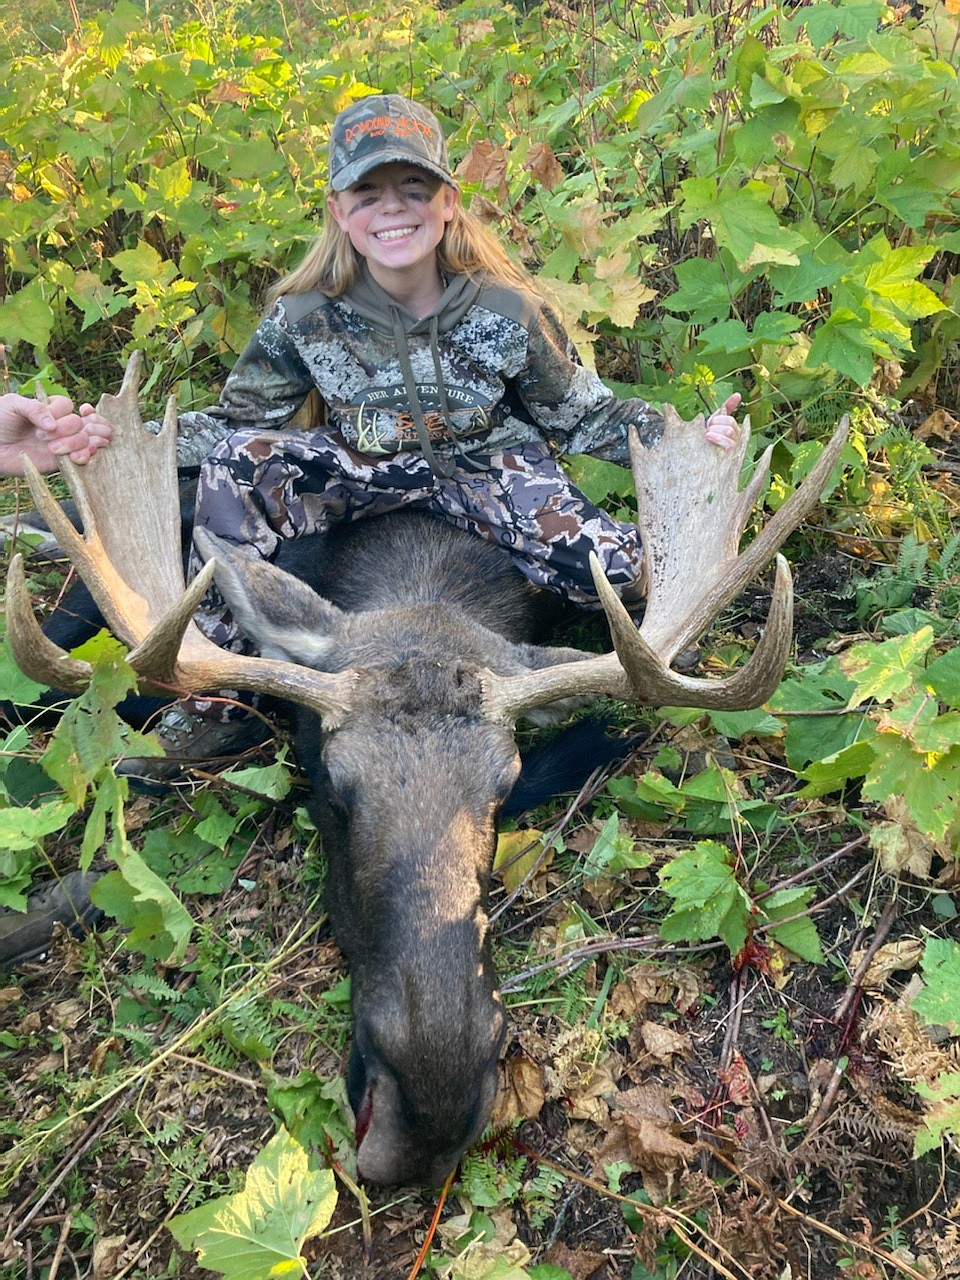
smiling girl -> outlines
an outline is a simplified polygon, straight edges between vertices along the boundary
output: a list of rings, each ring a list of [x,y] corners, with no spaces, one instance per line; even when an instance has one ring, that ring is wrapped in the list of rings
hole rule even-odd
[[[641,399],[618,399],[595,374],[582,366],[559,319],[489,230],[463,208],[439,121],[421,104],[396,95],[377,95],[348,106],[332,124],[327,215],[323,231],[303,262],[272,290],[269,310],[226,381],[219,407],[181,416],[194,456],[181,450],[181,462],[201,462],[196,522],[232,542],[249,544],[271,560],[283,541],[404,506],[416,506],[503,546],[529,580],[586,607],[598,607],[587,555],[594,550],[608,579],[628,603],[636,600],[642,552],[635,529],[592,504],[573,486],[557,459],[564,453],[585,453],[626,464],[628,426],[634,423],[644,444],[655,446],[663,426],[659,411]],[[197,619],[216,644],[236,648],[247,644],[214,592]],[[723,448],[735,443],[737,394],[708,420],[706,437]],[[318,424],[306,430],[289,425],[312,392],[321,407]],[[176,748],[191,750],[178,732]]]

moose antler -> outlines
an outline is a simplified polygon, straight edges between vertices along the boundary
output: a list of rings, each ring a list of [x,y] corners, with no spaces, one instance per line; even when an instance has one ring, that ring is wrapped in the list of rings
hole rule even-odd
[[[749,440],[749,418],[743,426],[738,446],[725,451],[707,441],[703,415],[687,423],[669,406],[664,407],[664,434],[658,447],[645,450],[631,427],[630,451],[638,508],[638,526],[646,558],[647,604],[639,630],[602,572],[595,557],[590,556],[594,580],[610,626],[615,653],[510,677],[488,676],[485,687],[485,702],[490,718],[510,723],[528,711],[561,697],[609,695],[624,701],[721,709],[748,709],[765,703],[781,680],[792,638],[792,578],[786,561],[776,551],[816,504],[840,456],[847,437],[848,419],[845,415],[808,476],[741,554],[738,543],[769,472],[772,445],[763,453],[745,490],[739,490],[739,477]],[[670,662],[776,556],[772,603],[761,639],[749,662],[725,680],[696,679],[670,670]]]
[[[102,396],[97,407],[114,425],[114,442],[81,468],[64,458],[60,465],[79,509],[84,535],[74,529],[33,465],[25,457],[24,468],[34,500],[66,554],[79,571],[114,633],[131,648],[128,657],[143,687],[192,693],[238,688],[286,697],[337,723],[347,711],[353,679],[350,673],[323,675],[292,663],[228,653],[204,637],[191,619],[213,577],[214,565],[209,562],[186,589],[180,552],[181,539],[176,456],[177,409],[171,396],[160,432],[154,436],[144,429],[139,410],[140,355],[130,357],[119,394]],[[44,636],[31,607],[21,556],[11,561],[7,584],[8,633],[15,662],[27,675],[49,686],[76,691],[90,681],[91,664],[71,658]],[[127,514],[134,503],[136,516]]]
[[[773,596],[765,632],[749,663],[724,680],[700,680],[671,671],[669,663],[765,565],[816,503],[843,449],[848,425],[845,417],[808,477],[741,554],[737,545],[768,473],[771,450],[766,450],[745,490],[739,491],[739,477],[748,444],[749,424],[742,431],[739,447],[724,451],[706,441],[703,416],[687,423],[667,407],[664,437],[657,449],[644,449],[631,431],[630,447],[647,572],[647,607],[639,631],[593,559],[594,577],[616,647],[614,653],[506,677],[484,672],[484,715],[507,724],[530,710],[565,697],[607,694],[625,701],[731,709],[757,707],[771,695],[783,674],[792,634],[792,582],[787,563],[778,555]],[[206,639],[191,620],[216,566],[210,560],[187,590],[182,573],[175,452],[176,410],[171,399],[159,435],[145,432],[138,408],[139,355],[133,355],[118,396],[103,396],[98,407],[115,425],[115,441],[82,468],[62,459],[61,466],[80,510],[84,536],[75,531],[28,460],[24,465],[35,501],[117,635],[132,648],[128,657],[143,686],[196,694],[230,687],[277,695],[317,712],[332,728],[347,717],[357,672],[326,674],[292,663],[225,652]],[[50,686],[78,690],[90,679],[90,665],[67,656],[44,637],[30,605],[21,558],[16,556],[8,577],[8,631],[15,659],[25,673]],[[122,514],[149,486],[150,502],[139,502],[134,521]]]

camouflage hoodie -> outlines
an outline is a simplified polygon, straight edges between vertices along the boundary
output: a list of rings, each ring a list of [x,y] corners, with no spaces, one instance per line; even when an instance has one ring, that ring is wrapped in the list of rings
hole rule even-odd
[[[635,423],[645,444],[655,444],[663,427],[659,412],[642,400],[618,400],[594,373],[584,368],[554,312],[534,292],[501,285],[478,285],[463,275],[451,278],[434,314],[422,319],[409,314],[376,284],[365,268],[351,292],[334,300],[316,291],[282,296],[263,320],[226,381],[218,407],[181,416],[180,465],[198,465],[216,443],[237,429],[279,430],[289,423],[313,388],[325,404],[325,428],[352,449],[374,457],[412,449],[423,451],[438,474],[447,474],[451,464],[468,466],[471,446],[488,453],[537,442],[555,453],[588,453],[617,462],[627,462],[626,426]]]

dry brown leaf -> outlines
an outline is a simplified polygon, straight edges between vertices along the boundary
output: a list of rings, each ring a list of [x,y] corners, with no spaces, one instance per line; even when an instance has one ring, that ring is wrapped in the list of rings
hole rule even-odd
[[[459,33],[462,44],[467,44],[485,41],[495,30],[494,25],[490,19],[483,18],[473,21],[462,23],[459,28]]]
[[[638,1029],[645,1055],[643,1065],[648,1065],[652,1062],[666,1066],[671,1065],[674,1057],[687,1055],[691,1047],[690,1036],[680,1034],[659,1023],[647,1020]],[[635,1042],[631,1033],[631,1048]]]
[[[729,1100],[735,1105],[742,1106],[750,1105],[754,1098],[754,1088],[752,1078],[746,1063],[742,1056],[737,1052],[727,1068],[720,1068],[717,1073],[720,1080],[726,1087]]]
[[[126,1237],[120,1235],[103,1237],[94,1241],[92,1261],[94,1280],[110,1280],[119,1270],[121,1255]]]
[[[486,190],[496,192],[497,199],[503,204],[509,194],[506,180],[507,152],[503,147],[487,139],[481,139],[473,144],[455,170],[455,175],[461,182],[478,184]]]
[[[578,1248],[572,1249],[563,1243],[558,1241],[547,1250],[546,1259],[552,1265],[565,1269],[576,1280],[592,1280],[610,1260],[607,1255]]]
[[[553,150],[547,142],[537,142],[530,146],[523,168],[530,172],[533,178],[547,190],[551,190],[562,182],[565,176],[563,169],[559,163]]]
[[[871,960],[862,980],[863,988],[880,992],[896,971],[915,969],[925,948],[918,939],[905,938],[880,947]],[[856,970],[865,954],[865,949],[860,949],[852,952],[850,956],[850,969]]]
[[[696,971],[686,965],[668,969],[650,964],[642,963],[630,969],[620,983],[613,987],[610,997],[611,1011],[631,1020],[642,1016],[648,1004],[672,1005],[681,1013],[687,1010],[701,998],[702,988]]]
[[[674,1179],[699,1149],[699,1143],[689,1143],[675,1136],[668,1093],[657,1087],[640,1087],[616,1096],[617,1111],[612,1117],[607,1134],[596,1153],[594,1164],[595,1175],[599,1176],[606,1165],[615,1162],[625,1163],[643,1177],[644,1187],[655,1204],[662,1203],[670,1193]]]
[[[120,1049],[121,1043],[118,1037],[111,1036],[98,1044],[91,1053],[88,1064],[88,1069],[91,1076],[96,1077],[101,1074],[104,1062],[109,1053]]]
[[[539,1064],[521,1051],[501,1064],[499,1085],[491,1121],[495,1125],[507,1124],[517,1119],[536,1119],[545,1103],[544,1073]]]
[[[936,437],[945,441],[951,441],[960,429],[960,421],[946,410],[942,408],[937,408],[916,429],[915,434],[919,440],[926,441],[932,437]]]
[[[0,1011],[10,1005],[15,1004],[22,998],[22,989],[18,987],[13,986],[9,987],[0,988]]]
[[[939,852],[937,845],[918,829],[910,819],[908,807],[902,798],[890,797],[883,804],[892,821],[875,824],[870,833],[870,845],[878,855],[882,869],[889,874],[906,873],[921,879],[929,879],[933,856]]]
[[[614,1064],[619,1065],[619,1059],[614,1055],[609,1055],[595,1065],[590,1075],[576,1088],[566,1093],[568,1114],[572,1119],[589,1120],[602,1127],[608,1122],[609,1106],[607,1099],[618,1095]]]

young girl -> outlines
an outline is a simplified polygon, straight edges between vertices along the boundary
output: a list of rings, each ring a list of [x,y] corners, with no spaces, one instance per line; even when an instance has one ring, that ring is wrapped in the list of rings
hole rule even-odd
[[[591,549],[626,601],[634,601],[642,553],[634,527],[616,521],[577,491],[556,460],[560,453],[585,453],[626,464],[628,423],[635,424],[645,445],[656,445],[663,425],[659,412],[641,399],[619,400],[580,361],[556,316],[488,230],[463,209],[438,120],[424,106],[394,94],[365,98],[343,111],[334,122],[330,146],[328,220],[313,250],[272,292],[271,307],[225,383],[219,407],[181,416],[181,462],[201,462],[196,522],[233,542],[251,544],[269,560],[285,540],[403,506],[419,507],[504,546],[530,581],[586,606],[598,606],[587,558]],[[197,618],[204,631],[220,646],[238,647],[245,643],[214,592]],[[737,440],[736,394],[707,423],[707,438],[725,448]],[[314,430],[287,427],[311,392],[318,392],[324,419]],[[169,743],[180,752],[185,746],[170,724]]]

